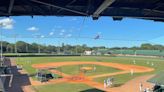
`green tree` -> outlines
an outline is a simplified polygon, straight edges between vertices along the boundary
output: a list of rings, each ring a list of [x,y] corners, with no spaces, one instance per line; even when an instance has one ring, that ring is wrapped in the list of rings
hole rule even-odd
[[[154,46],[148,43],[144,43],[146,44],[141,44],[141,49],[146,50],[153,50],[154,48],[152,47]]]

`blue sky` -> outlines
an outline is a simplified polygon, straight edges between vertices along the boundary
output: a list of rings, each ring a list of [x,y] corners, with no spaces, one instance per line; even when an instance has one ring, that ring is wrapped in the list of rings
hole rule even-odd
[[[29,43],[36,42],[41,44],[50,45],[48,44],[55,45],[61,45],[61,43],[71,44],[73,45],[82,44],[86,44],[89,46],[103,46],[112,47],[116,46],[121,47],[125,46],[129,47],[134,46],[138,46],[142,43],[144,43],[163,44],[164,46],[164,23],[160,22],[156,22],[148,20],[137,19],[125,18],[121,21],[113,21],[112,18],[108,17],[102,17],[101,16],[99,20],[94,20],[93,21],[91,17],[42,17],[35,17],[33,18],[25,16],[23,17],[10,17],[14,20],[13,27],[14,28],[6,29],[1,28],[1,32],[2,30],[4,35],[3,39],[10,42],[14,42],[14,39],[12,38],[13,34],[17,34],[18,36],[17,40],[20,40],[25,41]],[[96,35],[100,35],[100,39],[95,40],[93,39]],[[32,38],[23,38],[27,36],[34,37]],[[40,37],[41,38],[36,38],[36,35]],[[51,38],[45,38],[47,37],[53,37]],[[57,37],[63,37],[61,38],[55,38]]]

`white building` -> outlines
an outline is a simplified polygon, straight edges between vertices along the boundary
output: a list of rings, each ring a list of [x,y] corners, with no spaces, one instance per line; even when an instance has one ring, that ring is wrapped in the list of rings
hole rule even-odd
[[[92,51],[84,51],[84,55],[92,55]]]

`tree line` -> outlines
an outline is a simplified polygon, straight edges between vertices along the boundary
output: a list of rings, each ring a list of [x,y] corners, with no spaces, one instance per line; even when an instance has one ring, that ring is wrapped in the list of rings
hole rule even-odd
[[[81,45],[71,45],[62,43],[61,46],[55,45],[44,45],[36,43],[29,43],[22,41],[18,41],[15,43],[10,43],[6,41],[3,41],[2,44],[3,44],[2,49],[3,47],[3,52],[6,53],[53,53],[60,54],[58,53],[73,54],[82,53],[87,50],[91,51],[92,50],[104,49],[117,50],[123,49],[132,50],[164,50],[164,46],[162,45],[153,45],[149,43],[148,43],[140,44],[142,45],[138,47],[134,46],[136,47],[116,47],[108,48],[104,46],[94,47],[90,47],[85,44]]]
[[[104,46],[94,47],[90,47],[85,44],[81,45],[71,45],[62,43],[61,46],[55,45],[57,46],[53,45],[46,45],[35,43],[29,43],[22,41],[18,41],[15,43],[10,43],[6,41],[4,41],[2,42],[3,46],[2,45],[3,49],[3,52],[6,53],[52,53],[56,54],[54,53],[58,54],[60,53],[71,54],[82,53],[86,50],[93,50],[102,49],[106,49],[106,47]]]

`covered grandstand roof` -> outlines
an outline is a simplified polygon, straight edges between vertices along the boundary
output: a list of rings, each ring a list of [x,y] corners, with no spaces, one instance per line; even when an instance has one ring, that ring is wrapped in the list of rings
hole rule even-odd
[[[32,16],[36,15],[47,16],[91,16],[94,18],[92,19],[97,19],[101,16],[109,16],[113,17],[114,20],[122,20],[122,18],[126,17],[130,17],[137,18],[153,20],[158,21],[164,21],[164,1],[162,0],[1,0],[0,7],[0,16]]]

